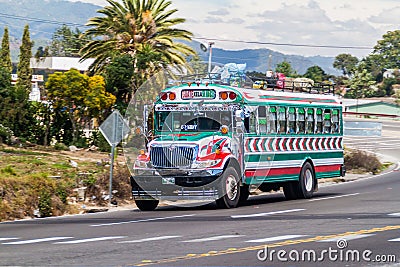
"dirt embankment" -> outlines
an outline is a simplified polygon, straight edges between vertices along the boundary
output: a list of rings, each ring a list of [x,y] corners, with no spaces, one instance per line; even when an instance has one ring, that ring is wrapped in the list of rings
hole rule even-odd
[[[88,207],[95,206],[108,206],[110,160],[110,154],[82,149],[73,151],[58,151],[43,147],[17,148],[5,146],[0,146],[0,221],[19,219],[38,216],[55,216],[65,214],[72,214],[85,212]],[[117,153],[114,163],[113,188],[113,203],[123,204],[131,202],[131,195],[129,181],[129,172],[125,164],[125,158],[122,153]]]

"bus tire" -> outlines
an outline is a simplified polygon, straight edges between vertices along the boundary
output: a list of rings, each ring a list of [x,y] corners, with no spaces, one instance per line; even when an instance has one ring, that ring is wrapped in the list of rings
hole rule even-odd
[[[216,200],[216,203],[219,208],[234,208],[238,205],[240,198],[240,191],[239,177],[234,167],[228,166],[219,179],[220,179],[220,186],[223,196]]]
[[[298,194],[298,198],[307,199],[311,198],[313,195],[314,190],[316,187],[316,182],[314,170],[312,165],[308,162],[306,162],[303,166],[300,173],[299,181]]]
[[[135,200],[136,206],[142,211],[152,211],[156,209],[159,203],[159,200]]]

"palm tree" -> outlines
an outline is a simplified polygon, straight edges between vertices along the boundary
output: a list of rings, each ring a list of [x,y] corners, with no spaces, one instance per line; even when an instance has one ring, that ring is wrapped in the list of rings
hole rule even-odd
[[[195,54],[195,50],[184,44],[176,42],[174,40],[185,40],[190,41],[192,36],[192,32],[176,28],[176,25],[182,23],[186,20],[182,18],[170,18],[178,9],[166,10],[172,3],[167,0],[122,0],[122,3],[112,0],[106,0],[110,4],[97,12],[103,15],[102,16],[91,18],[86,25],[92,27],[85,32],[85,34],[94,38],[81,49],[81,60],[89,58],[97,58],[90,69],[96,73],[101,72],[106,65],[114,58],[123,55],[131,55],[135,73],[140,75],[134,79],[140,78],[144,79],[161,68],[171,64],[177,66],[186,62],[186,56]]]

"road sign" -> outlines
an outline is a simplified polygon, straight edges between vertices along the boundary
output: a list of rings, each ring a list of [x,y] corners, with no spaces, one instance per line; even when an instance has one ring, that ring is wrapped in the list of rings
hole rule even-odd
[[[130,129],[127,123],[123,118],[117,109],[100,125],[99,129],[105,138],[111,146],[116,145],[123,139],[123,135],[125,135],[129,133]]]
[[[110,170],[109,193],[109,203],[111,206],[112,200],[112,183],[113,173],[114,157],[115,149],[117,145],[123,138],[123,136],[129,133],[130,129],[128,125],[124,120],[118,110],[116,110],[100,125],[99,129],[105,138],[111,146],[111,159]]]

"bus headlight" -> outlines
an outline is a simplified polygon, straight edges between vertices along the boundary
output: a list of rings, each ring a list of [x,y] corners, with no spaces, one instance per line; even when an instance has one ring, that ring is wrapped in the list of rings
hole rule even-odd
[[[200,169],[212,167],[220,163],[221,161],[221,159],[215,159],[213,160],[195,161],[192,165],[192,169]]]

